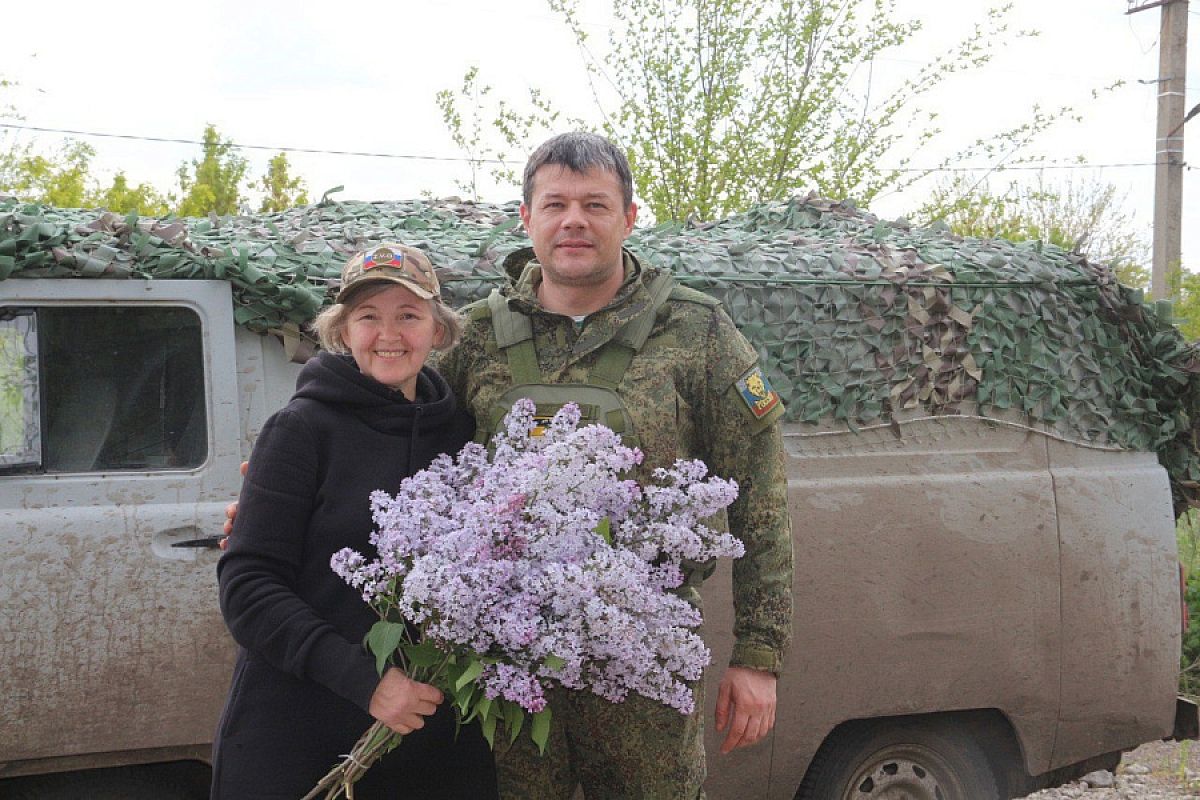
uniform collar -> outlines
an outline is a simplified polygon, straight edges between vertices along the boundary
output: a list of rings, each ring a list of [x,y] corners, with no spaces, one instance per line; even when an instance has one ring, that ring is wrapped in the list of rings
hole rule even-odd
[[[531,259],[525,265],[521,273],[508,292],[508,296],[514,307],[524,313],[552,314],[542,306],[537,294],[537,289],[542,280],[542,266]],[[623,257],[624,279],[614,298],[604,307],[588,316],[593,317],[624,304],[641,286],[641,278],[645,270],[637,258],[629,251],[623,248],[622,253]]]
[[[644,312],[653,302],[646,284],[657,271],[652,268],[645,268],[631,252],[623,250],[625,277],[620,289],[609,304],[588,316],[585,324],[574,340],[564,368],[599,349],[612,340],[624,325]],[[507,292],[510,308],[534,318],[574,322],[569,317],[547,311],[538,300],[536,290],[542,279],[541,265],[531,262],[526,265],[516,282]]]

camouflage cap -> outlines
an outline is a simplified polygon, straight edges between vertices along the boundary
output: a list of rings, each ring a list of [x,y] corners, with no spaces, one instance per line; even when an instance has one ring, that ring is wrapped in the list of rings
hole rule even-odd
[[[401,285],[423,299],[437,298],[440,293],[440,285],[429,258],[420,249],[392,242],[382,242],[352,256],[343,268],[341,276],[341,286],[336,299],[338,303],[343,302],[350,290],[369,282],[389,282]]]

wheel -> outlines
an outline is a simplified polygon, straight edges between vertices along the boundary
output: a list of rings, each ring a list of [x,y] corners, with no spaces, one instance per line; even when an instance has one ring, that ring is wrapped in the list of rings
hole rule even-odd
[[[996,778],[986,755],[967,732],[955,733],[944,727],[908,722],[853,725],[834,735],[818,751],[796,796],[797,800],[1002,800]]]

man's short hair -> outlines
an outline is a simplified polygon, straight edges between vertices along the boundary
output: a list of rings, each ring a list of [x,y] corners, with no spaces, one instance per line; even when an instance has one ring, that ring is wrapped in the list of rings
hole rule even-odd
[[[633,204],[633,190],[631,169],[625,154],[618,146],[605,137],[590,132],[571,132],[555,136],[540,145],[529,158],[523,173],[523,200],[527,207],[532,203],[534,175],[542,166],[559,165],[575,173],[583,173],[593,168],[609,171],[617,176],[622,189],[624,208],[628,209]]]

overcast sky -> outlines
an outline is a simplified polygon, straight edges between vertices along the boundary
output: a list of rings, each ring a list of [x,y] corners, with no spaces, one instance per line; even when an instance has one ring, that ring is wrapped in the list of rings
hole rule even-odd
[[[21,89],[7,93],[30,126],[196,140],[208,122],[240,144],[458,158],[434,102],[437,90],[457,87],[466,68],[477,65],[496,96],[520,102],[528,87],[538,87],[569,115],[597,119],[578,51],[564,26],[541,0],[460,0],[452,3],[376,2],[256,2],[212,0],[200,6],[128,0],[118,5],[84,2],[56,2],[52,15],[39,3],[5,4],[4,45],[0,50],[0,76],[21,81]],[[1047,109],[1072,104],[1084,121],[1061,124],[1025,155],[1096,165],[1148,164],[1154,157],[1155,95],[1157,71],[1158,8],[1127,16],[1127,0],[1014,0],[1013,27],[1041,31],[1002,50],[984,71],[956,78],[925,103],[946,130],[944,144],[914,156],[914,165],[935,164],[956,147],[1027,118],[1036,103]],[[371,200],[461,193],[454,183],[468,175],[463,162],[300,153],[288,156],[315,196],[336,185],[346,186],[341,198]],[[898,80],[965,35],[990,5],[984,0],[897,0],[898,14],[923,21],[924,31],[915,39],[876,63],[876,80]],[[103,175],[122,168],[134,180],[171,188],[178,163],[199,153],[195,145],[80,137],[97,149],[96,167]],[[1149,240],[1154,175],[1151,165],[1046,171],[1049,180],[1098,176],[1128,192],[1126,204]],[[1196,172],[1188,170],[1185,189],[1184,264],[1200,271],[1200,203]],[[879,199],[871,210],[891,218],[919,205],[928,187],[919,188]],[[599,50],[608,38],[607,2],[585,0],[584,18]],[[9,131],[1,135],[51,148],[62,142],[62,134]],[[254,174],[261,174],[272,151],[245,150]],[[511,200],[516,190],[487,185],[484,200]],[[1200,101],[1200,82],[1189,76],[1188,108]],[[1091,92],[1120,80],[1126,84],[1094,101]],[[1196,127],[1188,126],[1186,154],[1200,146]],[[1009,172],[992,180],[999,185],[1023,173]]]

